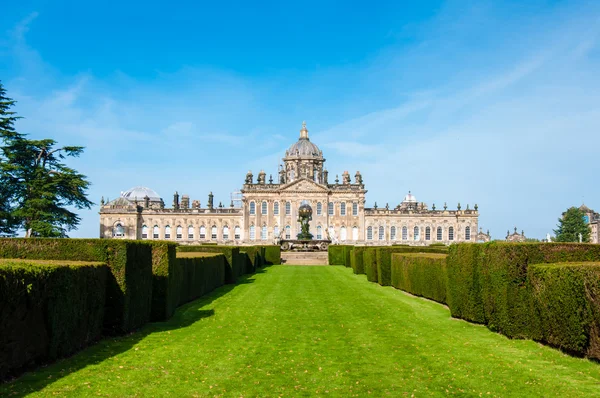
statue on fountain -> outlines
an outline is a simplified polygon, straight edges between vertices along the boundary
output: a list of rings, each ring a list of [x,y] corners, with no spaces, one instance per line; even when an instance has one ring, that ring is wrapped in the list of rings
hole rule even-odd
[[[298,213],[299,216],[298,221],[301,226],[301,232],[296,236],[300,240],[312,240],[313,236],[309,231],[309,222],[312,221],[312,215],[313,211],[311,207],[308,203],[304,202],[299,208]]]

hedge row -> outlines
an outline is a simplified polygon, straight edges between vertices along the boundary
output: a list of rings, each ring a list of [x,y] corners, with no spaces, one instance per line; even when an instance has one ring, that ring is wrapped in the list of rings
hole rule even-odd
[[[529,266],[528,272],[529,284],[532,296],[532,306],[537,332],[532,338],[549,343],[568,352],[600,359],[600,263],[583,263],[540,264]]]
[[[541,243],[527,243],[521,244],[492,242],[481,245],[455,245],[451,247],[447,262],[448,272],[448,304],[453,316],[480,323],[484,323],[491,329],[512,338],[528,338],[542,341],[556,345],[577,354],[598,357],[599,336],[600,324],[589,324],[587,331],[580,335],[581,341],[588,341],[584,344],[563,333],[556,337],[546,331],[548,326],[538,308],[543,304],[559,308],[563,305],[561,296],[545,295],[547,303],[542,303],[536,298],[544,281],[548,281],[557,289],[567,289],[567,286],[582,286],[580,282],[572,281],[565,278],[581,278],[578,273],[595,274],[591,271],[579,271],[576,265],[550,267],[544,268],[540,265],[531,268],[530,264],[575,263],[595,261],[600,260],[600,246],[587,244]],[[588,283],[584,289],[572,288],[571,294],[579,300],[597,309],[600,292],[594,286]],[[554,318],[562,323],[553,330],[571,330],[579,328],[567,314]],[[565,279],[558,282],[559,276]],[[592,264],[587,268],[595,269]]]
[[[397,288],[415,295],[424,297],[441,303],[446,304],[447,290],[447,285],[446,254],[424,253],[392,253],[391,278],[391,285]]]
[[[264,265],[277,265],[281,264],[281,247],[278,245],[262,245],[259,247],[264,248],[263,256],[264,258]]]
[[[0,263],[0,381],[14,371],[31,365],[69,355],[99,338],[102,331],[108,269],[105,263],[92,262],[26,260],[2,259]]]
[[[231,284],[236,283],[237,278],[248,272],[246,261],[239,261],[245,257],[239,255],[240,250],[239,246],[194,245],[193,245],[178,246],[178,252],[200,252],[221,253],[225,255],[226,264],[225,275],[225,279],[226,283]],[[244,247],[243,250],[247,251],[248,247]]]
[[[45,239],[39,238],[31,239],[8,238],[0,240],[0,258],[52,260],[97,261],[107,264],[110,270],[106,284],[106,297],[104,317],[104,332],[111,334],[127,333],[140,327],[147,323],[150,319],[153,284],[152,265],[152,246],[146,242],[122,240],[78,239]]]
[[[176,279],[178,298],[178,306],[194,300],[225,284],[225,255],[220,253],[204,253],[184,252],[177,254],[176,269]]]
[[[350,245],[330,245],[328,248],[328,261],[329,265],[342,265],[346,267],[351,267],[351,252],[354,246]]]
[[[364,274],[365,272],[363,260],[363,253],[366,247],[360,246],[355,246],[351,251],[350,257],[351,261],[351,266],[354,274]]]

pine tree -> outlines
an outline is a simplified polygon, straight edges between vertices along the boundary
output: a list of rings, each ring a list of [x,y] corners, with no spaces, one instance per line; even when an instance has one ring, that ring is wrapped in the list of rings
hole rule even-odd
[[[580,240],[579,236],[581,235],[582,242],[589,242],[591,233],[590,228],[584,219],[585,213],[576,207],[572,207],[567,210],[559,220],[558,229],[553,231],[556,235],[555,242],[579,242]]]
[[[80,217],[66,208],[68,205],[77,209],[90,208],[93,203],[87,199],[86,192],[90,185],[84,176],[60,161],[68,156],[77,157],[83,152],[83,147],[69,146],[55,148],[57,142],[51,139],[31,140],[14,130],[14,123],[17,118],[9,109],[14,105],[14,101],[6,97],[5,92],[0,83],[0,103],[5,105],[0,110],[0,119],[3,123],[0,132],[0,138],[4,144],[1,148],[0,179],[0,195],[4,194],[0,226],[5,227],[0,232],[6,235],[14,234],[18,228],[24,229],[27,237],[37,236],[42,237],[67,237],[66,232],[75,228],[80,223]]]

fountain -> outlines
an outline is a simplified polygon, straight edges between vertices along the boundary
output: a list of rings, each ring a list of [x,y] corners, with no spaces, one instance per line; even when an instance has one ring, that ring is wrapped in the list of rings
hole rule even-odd
[[[283,240],[280,242],[282,251],[326,251],[331,241],[329,240],[313,240],[313,235],[309,232],[310,228],[310,221],[312,221],[312,216],[313,212],[312,207],[304,200],[298,210],[298,221],[301,227],[301,232],[297,234],[297,240]]]

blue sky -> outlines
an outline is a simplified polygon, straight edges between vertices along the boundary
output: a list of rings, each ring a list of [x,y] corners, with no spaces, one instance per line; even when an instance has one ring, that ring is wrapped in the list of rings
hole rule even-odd
[[[312,141],[322,148],[331,175],[360,170],[368,187],[367,204],[397,205],[408,190],[430,205],[480,205],[480,225],[498,239],[515,226],[531,237],[542,238],[556,226],[557,219],[566,208],[583,202],[600,212],[600,186],[597,182],[600,139],[600,5],[597,1],[524,1],[322,2],[148,2],[24,1],[5,4],[0,17],[0,77],[10,96],[19,101],[15,110],[23,117],[17,129],[34,137],[51,137],[66,145],[83,145],[87,149],[81,158],[69,162],[91,180],[90,198],[98,204],[101,196],[113,198],[134,185],[151,186],[170,204],[175,190],[205,204],[210,190],[218,201],[229,203],[229,194],[242,186],[246,171],[276,173],[278,161],[298,136],[302,121],[306,120]],[[82,226],[70,236],[97,237],[99,220],[98,206],[82,214]]]

